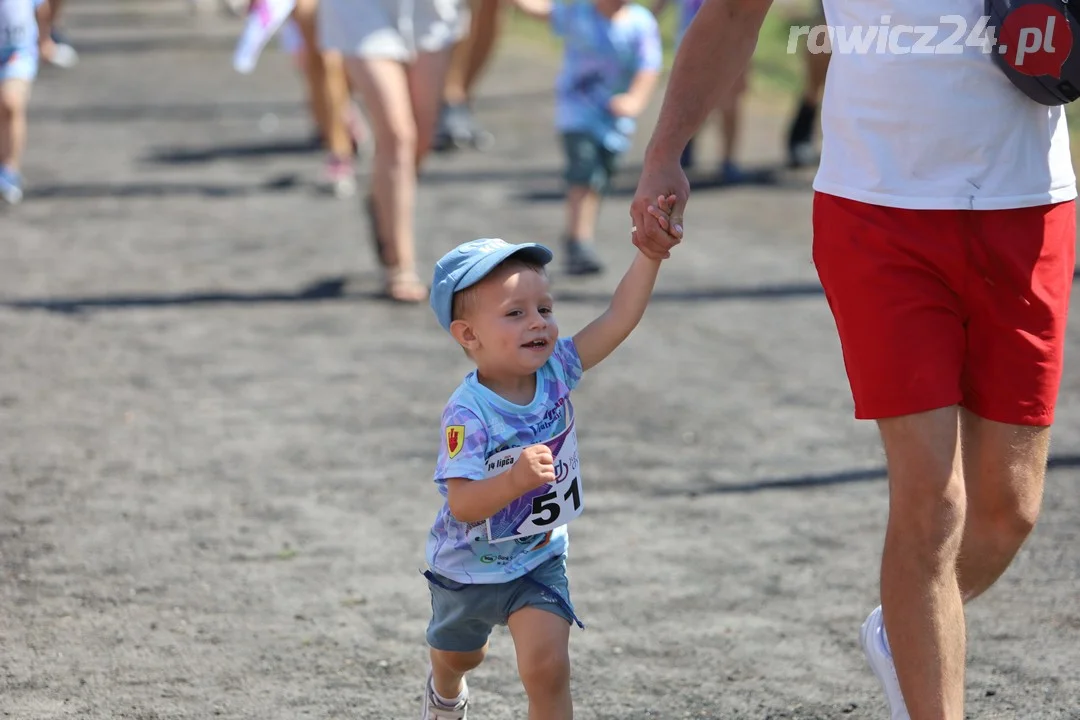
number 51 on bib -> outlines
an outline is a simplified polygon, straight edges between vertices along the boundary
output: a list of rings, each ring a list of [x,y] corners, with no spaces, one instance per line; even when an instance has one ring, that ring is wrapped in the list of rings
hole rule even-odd
[[[557,481],[541,486],[512,501],[509,505],[487,520],[487,534],[489,543],[498,543],[547,532],[566,524],[579,516],[583,509],[583,502],[575,425],[573,418],[566,429],[544,444],[552,451]],[[513,448],[490,456],[487,461],[487,472],[489,477],[503,473],[520,455],[522,448]]]

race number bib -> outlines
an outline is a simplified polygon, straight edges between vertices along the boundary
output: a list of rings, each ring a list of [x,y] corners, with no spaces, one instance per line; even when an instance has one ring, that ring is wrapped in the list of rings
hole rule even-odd
[[[552,451],[557,482],[544,485],[516,499],[498,513],[487,520],[487,538],[489,543],[498,543],[547,532],[570,522],[582,513],[583,504],[577,443],[574,420],[572,416],[566,429],[544,444]],[[522,448],[518,447],[501,452],[487,458],[487,478],[506,471],[519,458]]]

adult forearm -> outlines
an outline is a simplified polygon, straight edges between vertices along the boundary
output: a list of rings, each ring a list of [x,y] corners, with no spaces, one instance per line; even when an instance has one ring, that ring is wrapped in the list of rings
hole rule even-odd
[[[689,27],[677,52],[661,109],[647,152],[665,155],[678,155],[717,105],[722,96],[732,88],[737,78],[747,67],[754,52],[761,26],[772,0],[706,0]]]

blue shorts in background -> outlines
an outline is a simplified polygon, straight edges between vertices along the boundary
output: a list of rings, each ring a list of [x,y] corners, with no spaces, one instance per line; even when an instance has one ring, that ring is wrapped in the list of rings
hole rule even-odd
[[[0,48],[0,82],[15,79],[31,82],[36,78],[39,65],[39,54],[37,46],[30,47]]]

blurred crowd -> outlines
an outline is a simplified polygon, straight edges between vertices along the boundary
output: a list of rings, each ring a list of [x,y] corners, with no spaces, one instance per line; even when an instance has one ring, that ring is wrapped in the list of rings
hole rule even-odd
[[[637,118],[650,103],[662,71],[664,50],[659,21],[673,4],[676,48],[704,0],[653,0],[651,7],[624,0],[253,0],[217,0],[226,11],[247,19],[237,53],[236,68],[249,73],[272,37],[290,54],[301,77],[318,143],[325,155],[321,186],[338,198],[360,195],[373,250],[384,273],[384,297],[400,302],[423,302],[429,290],[414,266],[414,215],[418,172],[429,153],[492,148],[496,137],[479,123],[472,109],[478,83],[492,59],[496,42],[506,23],[507,6],[547,26],[563,43],[563,64],[555,81],[556,123],[564,151],[566,208],[562,253],[568,275],[601,273],[605,267],[593,241],[600,202],[637,130]],[[0,0],[0,199],[16,205],[24,196],[20,162],[27,142],[26,107],[41,61],[68,68],[78,63],[78,52],[58,28],[63,0]],[[741,123],[748,80],[744,75],[715,106],[719,156],[710,169],[693,139],[686,147],[681,162],[722,184],[739,184],[748,178],[740,161]],[[804,52],[804,82],[789,124],[785,153],[790,167],[816,164],[815,127],[830,55]],[[370,149],[370,167],[365,188],[358,188],[357,157]],[[189,0],[194,11],[205,11],[204,0]]]

